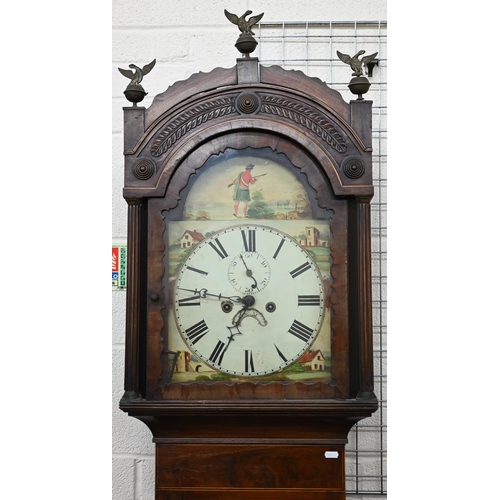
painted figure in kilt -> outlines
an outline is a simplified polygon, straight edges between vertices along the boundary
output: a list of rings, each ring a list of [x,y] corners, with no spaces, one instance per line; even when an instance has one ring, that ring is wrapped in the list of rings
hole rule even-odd
[[[239,203],[243,201],[243,216],[247,218],[248,202],[251,201],[249,186],[257,181],[257,177],[253,177],[251,171],[255,166],[252,164],[248,164],[245,168],[245,170],[238,175],[228,187],[234,186],[233,195],[233,200],[235,201],[233,215],[238,218]]]

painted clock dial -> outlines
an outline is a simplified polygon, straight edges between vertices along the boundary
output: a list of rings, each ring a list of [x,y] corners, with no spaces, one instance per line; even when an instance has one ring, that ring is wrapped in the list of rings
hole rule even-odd
[[[175,318],[180,333],[189,350],[215,370],[244,377],[260,376],[280,371],[295,362],[306,352],[314,341],[322,323],[324,308],[323,286],[320,272],[306,250],[287,234],[267,226],[246,224],[227,228],[213,234],[196,245],[180,268],[175,286]]]

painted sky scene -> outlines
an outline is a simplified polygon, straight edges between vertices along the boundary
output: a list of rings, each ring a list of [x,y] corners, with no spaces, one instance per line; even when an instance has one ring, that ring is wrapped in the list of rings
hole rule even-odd
[[[227,220],[243,218],[243,206],[238,213],[238,217],[234,216],[233,182],[249,163],[254,165],[251,175],[258,180],[249,187],[251,200],[248,205],[247,218],[260,219],[309,219],[311,215],[311,209],[305,189],[297,178],[289,169],[270,159],[242,153],[228,158],[221,157],[214,165],[200,170],[196,175],[196,180],[188,194],[184,210],[184,219],[193,220]]]

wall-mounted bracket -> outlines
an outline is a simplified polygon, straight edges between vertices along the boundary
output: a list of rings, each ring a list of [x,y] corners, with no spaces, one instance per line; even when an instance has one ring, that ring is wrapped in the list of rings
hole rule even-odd
[[[367,63],[367,73],[369,77],[372,77],[373,75],[373,69],[374,67],[379,65],[379,60],[377,59],[375,59]]]

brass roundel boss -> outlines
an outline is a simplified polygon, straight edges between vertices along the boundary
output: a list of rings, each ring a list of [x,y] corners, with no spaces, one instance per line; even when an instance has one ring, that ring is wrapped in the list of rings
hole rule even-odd
[[[134,163],[132,167],[132,171],[135,177],[140,180],[146,180],[152,177],[156,171],[155,164],[150,160],[146,158],[140,158]]]
[[[345,175],[351,179],[355,179],[359,178],[363,175],[365,171],[365,167],[363,162],[361,158],[356,156],[349,156],[342,161],[341,167]]]
[[[236,107],[239,112],[246,114],[251,114],[259,110],[261,105],[261,102],[259,98],[255,93],[246,92],[239,95],[236,100]]]

